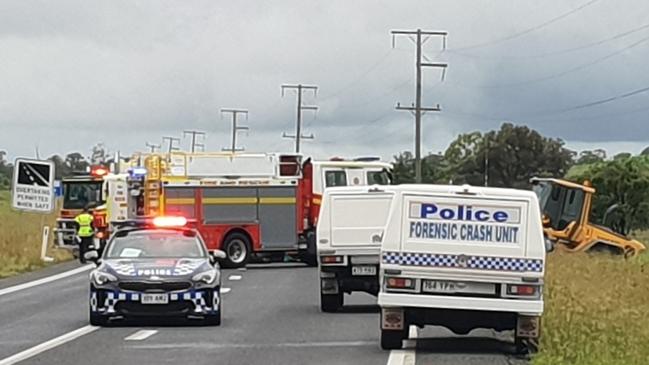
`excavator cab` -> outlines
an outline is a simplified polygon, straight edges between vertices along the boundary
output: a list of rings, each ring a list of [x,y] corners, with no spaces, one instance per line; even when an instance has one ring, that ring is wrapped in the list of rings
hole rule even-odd
[[[630,256],[634,256],[645,250],[645,245],[609,228],[591,222],[592,199],[596,191],[587,180],[583,185],[559,179],[543,178],[533,178],[531,182],[538,197],[542,213],[543,226],[546,238],[572,252],[583,251],[603,251]]]

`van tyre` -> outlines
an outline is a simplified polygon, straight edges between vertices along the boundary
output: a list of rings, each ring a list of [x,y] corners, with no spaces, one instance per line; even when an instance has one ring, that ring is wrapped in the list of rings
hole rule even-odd
[[[401,349],[403,345],[403,340],[407,338],[406,330],[389,330],[381,329],[381,339],[380,337],[381,348],[385,350],[390,350]],[[406,328],[405,324],[403,328]]]
[[[232,268],[236,268],[245,267],[251,256],[251,242],[247,235],[236,232],[228,235],[224,241],[223,250],[226,254],[226,258],[223,263],[225,267]]]
[[[337,311],[342,308],[344,301],[343,294],[344,293],[340,292],[336,294],[320,294],[321,309],[323,312],[332,313]]]

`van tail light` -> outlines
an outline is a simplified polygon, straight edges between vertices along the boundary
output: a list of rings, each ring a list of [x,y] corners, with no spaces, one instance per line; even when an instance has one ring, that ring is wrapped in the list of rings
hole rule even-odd
[[[388,277],[385,279],[386,287],[390,289],[411,289],[409,290],[415,289],[416,283],[416,279],[397,277]]]
[[[507,294],[509,295],[520,296],[527,296],[531,297],[533,296],[537,296],[538,292],[538,288],[537,286],[529,285],[514,285],[508,284],[507,287]]]
[[[344,257],[342,256],[321,256],[321,262],[326,264],[343,263],[344,259]]]

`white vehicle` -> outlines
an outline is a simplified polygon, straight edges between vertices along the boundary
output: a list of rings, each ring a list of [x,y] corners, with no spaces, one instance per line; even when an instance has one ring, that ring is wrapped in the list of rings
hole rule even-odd
[[[473,328],[487,328],[499,331],[514,330],[517,351],[535,350],[540,332],[540,317],[543,311],[542,291],[545,259],[545,246],[538,200],[532,191],[464,186],[402,185],[391,188],[395,193],[382,243],[380,275],[381,286],[378,301],[381,311],[381,346],[385,349],[401,348],[410,326],[438,325],[446,327],[458,334],[468,334]]]
[[[345,293],[360,291],[377,295],[379,290],[378,270],[380,258],[380,247],[393,195],[387,186],[367,186],[365,187],[349,187],[327,188],[323,196],[316,236],[318,244],[317,249],[320,277],[320,296],[321,310],[325,312],[335,312],[343,306]]]

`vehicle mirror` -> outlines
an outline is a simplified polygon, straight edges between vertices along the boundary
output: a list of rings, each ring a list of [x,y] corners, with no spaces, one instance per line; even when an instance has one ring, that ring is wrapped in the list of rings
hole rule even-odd
[[[554,241],[546,237],[544,241],[545,241],[545,248],[546,252],[550,252],[554,251],[555,247]]]
[[[88,261],[91,261],[97,263],[97,262],[99,259],[99,255],[97,251],[95,250],[91,250],[84,253],[84,259]]]
[[[218,250],[214,250],[210,251],[210,255],[215,259],[221,260],[226,259],[227,256],[225,252],[217,249]]]

